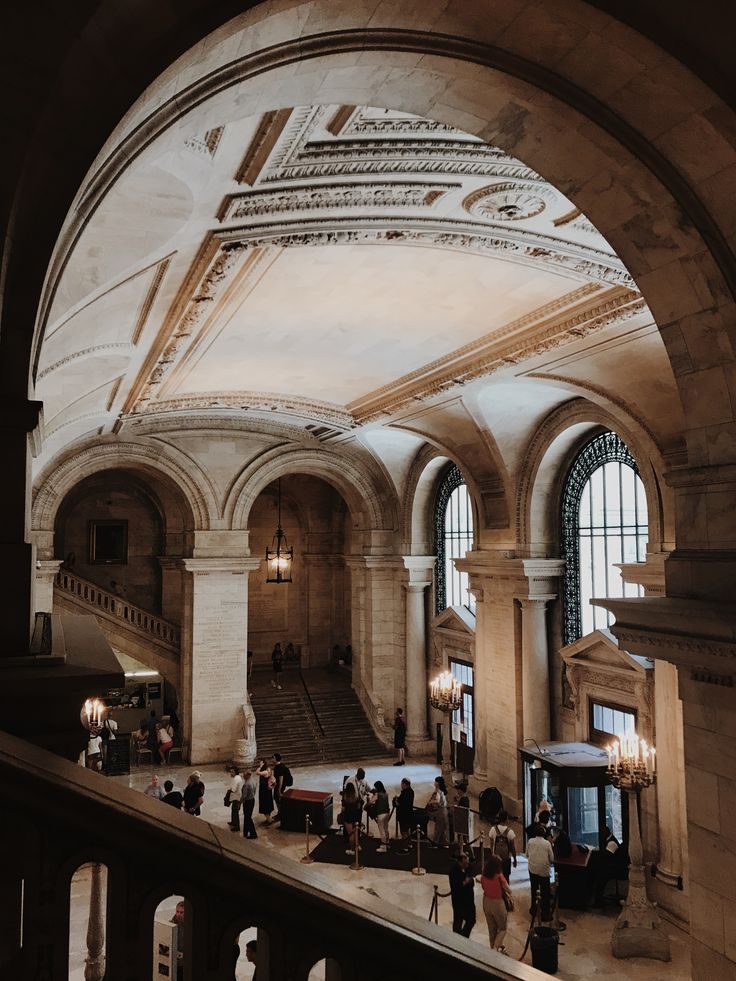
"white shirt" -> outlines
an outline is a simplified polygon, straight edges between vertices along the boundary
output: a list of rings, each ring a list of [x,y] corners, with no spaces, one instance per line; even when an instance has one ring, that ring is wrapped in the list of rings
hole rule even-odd
[[[539,836],[530,839],[527,845],[528,869],[528,873],[549,878],[551,866],[554,860],[554,854],[551,843],[545,838]]]
[[[105,721],[105,726],[108,731],[108,736],[109,740],[116,740],[116,732],[118,729],[118,724],[115,720],[111,718],[107,718]]]
[[[240,800],[244,781],[242,776],[240,774],[236,774],[231,778],[230,791],[230,797],[231,801]]]
[[[102,750],[102,738],[98,735],[90,735],[87,750],[88,755],[101,754]]]

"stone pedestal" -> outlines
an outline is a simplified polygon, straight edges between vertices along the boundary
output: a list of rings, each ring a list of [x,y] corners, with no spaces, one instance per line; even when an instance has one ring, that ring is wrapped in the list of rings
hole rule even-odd
[[[62,563],[62,559],[53,559],[51,560],[37,560],[35,570],[35,581],[34,598],[35,612],[44,612],[49,613],[53,612],[54,584],[60,567]]]
[[[243,702],[247,687],[247,628],[248,572],[259,568],[261,560],[253,558],[186,558],[183,564],[192,577],[187,585],[186,628],[182,634],[182,688],[185,730],[190,746],[190,759],[192,764],[220,761],[231,757],[236,740],[243,737]]]
[[[629,822],[629,851],[631,862],[629,874],[629,888],[627,898],[612,933],[612,953],[616,958],[644,957],[669,961],[671,956],[669,940],[654,906],[646,896],[645,875],[638,811],[638,790],[623,788],[628,798]]]

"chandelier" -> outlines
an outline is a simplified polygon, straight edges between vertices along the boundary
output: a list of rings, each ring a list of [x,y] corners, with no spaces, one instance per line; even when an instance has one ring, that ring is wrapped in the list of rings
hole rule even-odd
[[[292,583],[293,547],[289,547],[286,536],[281,526],[281,500],[280,477],[278,483],[278,525],[270,547],[266,547],[267,573],[266,583]]]
[[[459,709],[462,701],[462,685],[452,675],[450,671],[445,671],[430,682],[430,704],[435,708],[445,712],[453,712]]]

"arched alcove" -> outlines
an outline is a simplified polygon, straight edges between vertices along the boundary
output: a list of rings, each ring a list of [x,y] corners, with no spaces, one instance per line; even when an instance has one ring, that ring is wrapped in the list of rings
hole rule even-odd
[[[270,584],[266,582],[266,561],[262,561],[260,570],[250,575],[249,583],[249,647],[254,653],[255,664],[268,662],[275,643],[293,643],[297,655],[304,654],[303,660],[311,666],[327,665],[333,646],[346,644],[350,635],[349,585],[345,557],[352,549],[350,512],[341,494],[325,480],[306,474],[290,474],[268,485],[255,500],[249,514],[249,538],[251,554],[264,557],[266,548],[271,546],[278,521],[279,487],[281,496],[281,523],[289,544],[294,550],[291,584]]]

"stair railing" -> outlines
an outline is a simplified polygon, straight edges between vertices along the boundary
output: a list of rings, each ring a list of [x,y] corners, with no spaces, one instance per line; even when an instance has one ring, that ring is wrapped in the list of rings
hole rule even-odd
[[[311,711],[308,715],[318,749],[319,760],[323,762],[325,755],[325,744],[326,734],[323,726],[319,718],[317,710],[310,693],[301,667],[299,667],[299,676],[307,701],[308,705]]]
[[[180,632],[176,625],[132,603],[126,598],[110,592],[66,569],[60,569],[56,577],[55,585],[58,590],[71,596],[92,608],[91,612],[117,620],[146,634],[161,643],[177,650],[180,646]]]

